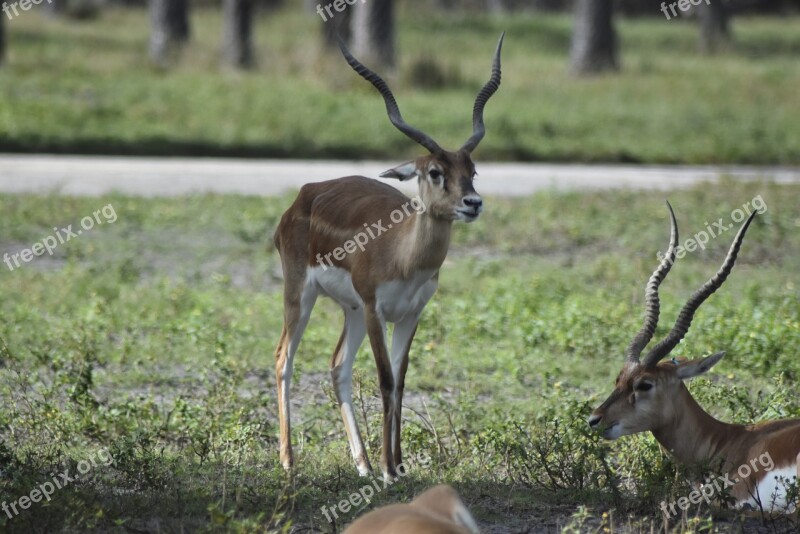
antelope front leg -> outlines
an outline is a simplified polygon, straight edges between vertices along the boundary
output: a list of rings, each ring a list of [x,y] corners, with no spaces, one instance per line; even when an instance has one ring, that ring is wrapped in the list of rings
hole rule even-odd
[[[386,327],[385,322],[378,312],[374,302],[365,303],[364,313],[367,330],[376,364],[383,405],[383,423],[381,461],[381,466],[385,481],[397,478],[396,466],[392,452],[392,439],[393,418],[395,410],[395,382],[386,342]]]
[[[352,455],[360,475],[365,476],[372,470],[368,458],[358,426],[352,403],[352,372],[354,360],[358,350],[366,334],[363,312],[358,310],[345,309],[345,326],[331,362],[331,374],[337,398],[344,423]]]
[[[395,465],[399,467],[402,463],[401,438],[402,405],[403,397],[405,376],[408,368],[408,355],[418,324],[420,313],[415,313],[395,324],[392,339],[391,362],[395,388],[394,393],[394,412],[392,416],[392,449]]]

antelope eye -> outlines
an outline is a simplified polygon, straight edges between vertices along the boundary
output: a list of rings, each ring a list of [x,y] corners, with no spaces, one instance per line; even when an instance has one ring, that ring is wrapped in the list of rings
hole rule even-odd
[[[641,382],[635,386],[636,391],[641,391],[643,392],[651,390],[653,386],[653,384],[649,382]]]
[[[430,175],[431,179],[437,180],[441,178],[443,176],[441,171],[437,169],[431,169],[429,172],[429,177]]]

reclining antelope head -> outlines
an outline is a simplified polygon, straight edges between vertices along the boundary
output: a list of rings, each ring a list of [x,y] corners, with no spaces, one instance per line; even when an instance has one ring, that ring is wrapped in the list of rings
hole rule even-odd
[[[610,441],[634,433],[650,431],[661,445],[681,463],[697,466],[719,465],[734,481],[732,492],[737,505],[788,512],[793,510],[792,503],[788,502],[786,489],[775,478],[782,475],[789,483],[797,479],[800,454],[800,420],[773,421],[756,425],[732,425],[719,421],[704,411],[693,398],[683,381],[707,372],[723,358],[724,351],[696,359],[663,361],[686,335],[697,310],[724,282],[732,270],[746,232],[757,211],[753,212],[740,228],[721,267],[716,274],[691,296],[682,309],[672,330],[642,358],[641,354],[654,335],[660,312],[658,289],[675,262],[678,228],[672,208],[668,203],[671,229],[669,250],[647,283],[645,295],[646,309],[644,324],[628,347],[624,365],[618,376],[612,393],[589,417],[588,424]],[[766,456],[774,462],[769,473],[764,469],[742,476],[741,466],[752,468]]]

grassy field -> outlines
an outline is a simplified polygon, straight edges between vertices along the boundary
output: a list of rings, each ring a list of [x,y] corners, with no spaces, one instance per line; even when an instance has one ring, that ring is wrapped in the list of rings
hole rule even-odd
[[[469,135],[473,97],[488,75],[491,55],[500,31],[507,30],[502,88],[487,108],[488,135],[480,149],[482,159],[515,160],[800,164],[800,125],[795,117],[800,105],[800,35],[794,18],[737,18],[734,22],[735,44],[714,58],[698,55],[695,24],[658,18],[619,20],[622,73],[590,79],[573,79],[566,69],[571,23],[569,15],[533,13],[489,18],[431,10],[427,1],[403,2],[398,24],[400,67],[390,78],[406,118],[448,146],[460,146]],[[143,10],[108,10],[98,20],[81,22],[50,20],[30,11],[8,23],[10,57],[0,73],[0,151],[270,156],[287,157],[381,157],[395,159],[419,150],[388,124],[380,97],[348,68],[339,55],[324,52],[320,44],[318,15],[301,12],[297,4],[259,18],[256,30],[258,69],[248,73],[225,72],[219,65],[220,20],[217,11],[199,9],[193,16],[194,36],[179,66],[169,73],[150,68],[147,59],[147,13]]]
[[[64,471],[81,477],[15,516],[0,513],[0,530],[9,532],[96,531],[111,532],[336,532],[355,515],[350,513],[329,524],[321,512],[364,486],[351,462],[326,369],[340,329],[340,311],[327,299],[318,305],[297,358],[293,418],[298,470],[291,480],[278,465],[273,353],[281,322],[281,282],[276,253],[267,244],[279,216],[292,199],[203,195],[159,200],[112,196],[96,199],[37,196],[0,196],[0,251],[17,252],[110,204],[115,215],[45,255],[12,271],[0,264],[0,496],[12,503]],[[691,484],[648,434],[606,443],[588,432],[584,417],[609,393],[629,339],[641,324],[643,286],[668,238],[663,194],[609,192],[588,194],[544,193],[521,199],[487,199],[487,214],[474,224],[458,226],[437,295],[425,310],[413,348],[407,384],[403,443],[407,456],[430,456],[430,462],[374,497],[373,506],[406,499],[439,481],[456,485],[486,532],[660,532],[665,526],[658,504],[688,494]],[[724,287],[705,304],[676,355],[697,356],[724,349],[729,353],[708,377],[691,382],[691,390],[711,413],[726,420],[749,421],[800,415],[800,299],[800,211],[797,204],[800,186],[730,183],[669,194],[685,239],[760,195],[767,208],[751,228],[735,271]],[[733,236],[733,230],[679,261],[662,288],[662,336],[691,292],[717,269]],[[379,451],[379,400],[372,356],[364,345],[357,360],[356,397],[373,466]],[[668,524],[678,532],[782,532],[786,522],[711,515],[701,506]]]

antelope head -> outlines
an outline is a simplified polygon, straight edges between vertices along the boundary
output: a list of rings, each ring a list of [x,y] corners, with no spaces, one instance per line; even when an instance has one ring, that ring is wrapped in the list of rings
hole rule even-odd
[[[671,228],[669,250],[648,281],[645,292],[646,312],[643,326],[633,339],[628,348],[624,365],[617,378],[613,392],[588,418],[588,424],[608,439],[614,440],[622,436],[647,431],[655,431],[672,424],[681,416],[680,407],[689,392],[682,381],[705,373],[721,360],[725,353],[721,352],[700,359],[662,361],[686,335],[694,315],[700,305],[722,285],[732,269],[748,226],[757,212],[753,212],[739,230],[719,271],[691,296],[682,309],[674,326],[664,339],[655,345],[642,360],[640,355],[654,335],[660,312],[658,289],[674,263],[678,234],[677,225],[672,207],[668,204]]]
[[[371,83],[380,93],[384,99],[389,118],[393,125],[411,139],[428,150],[429,154],[402,164],[381,174],[384,178],[396,178],[402,181],[418,178],[420,198],[424,204],[426,213],[436,219],[448,221],[460,220],[473,223],[483,211],[483,200],[475,190],[473,183],[477,171],[470,155],[485,135],[483,113],[485,105],[498,88],[501,80],[501,51],[505,32],[499,40],[493,60],[491,77],[478,94],[473,107],[473,134],[459,150],[446,151],[426,133],[407,124],[402,117],[394,96],[384,80],[353,57],[340,39],[339,46],[347,62],[358,74]]]

